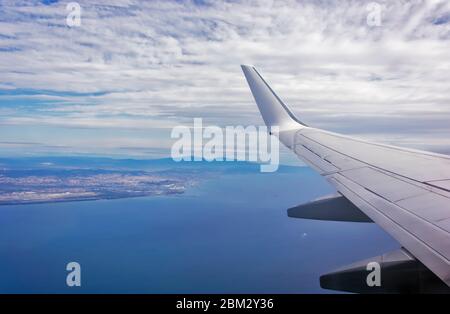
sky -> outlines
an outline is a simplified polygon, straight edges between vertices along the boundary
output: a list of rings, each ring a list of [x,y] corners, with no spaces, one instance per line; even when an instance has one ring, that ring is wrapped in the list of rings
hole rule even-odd
[[[173,141],[170,137],[171,128],[178,125],[190,125],[195,117],[204,118],[204,124],[227,125],[259,125],[263,123],[240,68],[240,64],[254,64],[277,93],[293,110],[299,119],[312,126],[384,143],[450,154],[450,1],[285,1],[281,0],[215,1],[78,1],[81,11],[79,26],[68,26],[67,21],[67,1],[16,1],[0,0],[0,155],[24,156],[49,154],[70,155],[83,154],[150,158],[168,155]],[[373,13],[379,12],[379,23],[373,23]]]

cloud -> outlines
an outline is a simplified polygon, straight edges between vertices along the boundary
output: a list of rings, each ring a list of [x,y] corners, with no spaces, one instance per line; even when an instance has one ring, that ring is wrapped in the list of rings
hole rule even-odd
[[[381,9],[381,26],[367,25],[368,1],[250,1],[79,1],[82,9],[81,27],[66,26],[66,2],[3,1],[0,7],[0,110],[9,109],[0,120],[3,124],[20,126],[41,125],[81,128],[133,128],[145,130],[154,127],[166,127],[191,121],[192,117],[204,117],[206,122],[222,125],[262,123],[239,67],[242,63],[255,64],[277,92],[304,121],[312,125],[350,134],[357,134],[386,141],[413,146],[430,149],[443,151],[448,147],[450,107],[448,83],[450,76],[450,26],[449,19],[450,5],[448,1],[377,1]],[[0,134],[0,140],[15,141],[14,133]]]

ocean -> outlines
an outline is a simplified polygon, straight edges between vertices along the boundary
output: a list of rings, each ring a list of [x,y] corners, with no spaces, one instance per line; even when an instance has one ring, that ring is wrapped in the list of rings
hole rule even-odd
[[[331,292],[320,288],[319,280],[320,275],[344,265],[398,248],[399,244],[374,224],[318,221],[289,218],[285,212],[288,208],[334,192],[325,180],[306,167],[291,167],[295,170],[274,173],[244,172],[231,172],[207,178],[180,195],[25,205],[0,206],[0,293],[326,293]],[[78,262],[81,267],[81,287],[68,287],[66,282],[68,262]]]

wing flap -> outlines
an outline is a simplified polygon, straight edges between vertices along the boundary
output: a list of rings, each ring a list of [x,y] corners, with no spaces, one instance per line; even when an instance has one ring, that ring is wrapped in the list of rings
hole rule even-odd
[[[432,186],[443,189],[443,190],[450,191],[450,180],[442,180],[438,181],[428,181],[427,184],[430,184],[428,185]]]
[[[443,220],[450,218],[450,211],[441,210],[447,206],[448,206],[449,199],[443,196],[428,192],[424,194],[398,201],[397,204],[402,207],[407,209],[419,216],[429,221],[434,222],[437,226]],[[449,232],[450,232],[450,229],[443,228]]]
[[[371,191],[379,195],[381,195],[388,200],[392,202],[396,202],[405,199],[427,193],[428,191],[415,185],[411,184],[375,169],[368,167],[359,168],[340,172],[342,175],[359,184]]]

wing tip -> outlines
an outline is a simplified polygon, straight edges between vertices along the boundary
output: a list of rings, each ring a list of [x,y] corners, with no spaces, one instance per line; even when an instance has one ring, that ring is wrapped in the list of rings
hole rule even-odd
[[[243,70],[256,70],[254,66],[249,64],[242,64],[240,65],[242,69]]]
[[[290,128],[306,127],[307,125],[296,118],[292,112],[275,93],[265,80],[263,78],[253,65],[241,64],[242,70],[246,78],[252,93],[259,108],[265,122],[267,126],[272,126],[276,125],[281,127]]]

